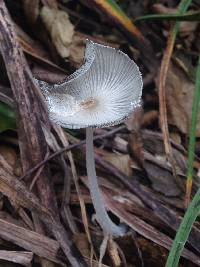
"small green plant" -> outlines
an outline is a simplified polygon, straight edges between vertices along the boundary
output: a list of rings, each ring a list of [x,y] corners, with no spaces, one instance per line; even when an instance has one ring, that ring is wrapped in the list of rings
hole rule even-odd
[[[138,17],[134,20],[135,24],[136,22],[152,20],[161,20],[178,21],[200,21],[200,11],[190,11],[183,14],[169,14],[171,13],[165,14],[150,14],[143,16]]]
[[[2,132],[11,129],[16,129],[16,121],[15,114],[12,108],[6,104],[2,102],[0,102],[0,132]]]

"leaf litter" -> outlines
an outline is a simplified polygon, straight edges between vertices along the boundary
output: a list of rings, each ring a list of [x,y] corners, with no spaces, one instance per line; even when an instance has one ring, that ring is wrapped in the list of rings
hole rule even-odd
[[[106,206],[115,223],[124,223],[129,230],[126,236],[109,241],[102,265],[109,266],[164,266],[174,236],[184,212],[184,201],[187,164],[187,145],[191,116],[194,82],[191,69],[195,68],[196,57],[200,51],[197,45],[199,23],[181,23],[181,28],[166,78],[166,102],[170,142],[176,170],[177,177],[174,177],[172,165],[166,156],[158,117],[159,105],[157,84],[163,50],[166,44],[166,35],[169,29],[169,22],[160,21],[138,23],[138,28],[129,25],[129,21],[116,14],[116,9],[112,10],[98,1],[76,1],[17,1],[12,5],[10,0],[5,2],[11,17],[4,14],[5,23],[0,22],[0,31],[10,38],[8,42],[1,46],[1,52],[5,62],[0,58],[2,73],[9,73],[0,77],[1,105],[8,104],[9,112],[16,112],[11,122],[5,123],[6,117],[1,117],[0,152],[0,260],[1,266],[13,266],[17,263],[23,266],[67,266],[69,262],[73,266],[81,266],[98,265],[100,244],[103,238],[102,230],[93,218],[94,211],[88,189],[85,165],[85,145],[79,142],[85,139],[84,131],[63,130],[49,121],[40,92],[34,86],[31,79],[30,70],[36,78],[52,83],[60,81],[82,64],[85,39],[120,48],[132,58],[136,58],[143,74],[144,84],[143,104],[141,110],[135,112],[125,125],[109,135],[113,128],[96,129],[96,135],[103,134],[101,138],[95,140],[95,157],[99,182]],[[198,220],[194,226],[183,254],[183,258],[180,266],[200,266],[200,226]],[[156,11],[163,14],[176,11],[176,5],[171,1],[166,1],[169,7],[154,5],[153,1],[141,1],[137,6],[137,14],[134,14],[133,3],[127,0],[122,3],[118,1],[125,13],[132,18]],[[18,59],[6,52],[7,44],[17,50],[17,39],[26,56],[27,63],[21,54]],[[194,193],[199,185],[197,177],[200,164],[199,157],[200,149],[196,146]],[[47,160],[50,154],[70,145],[75,143],[77,147]],[[10,19],[15,23],[14,31],[18,38],[13,38],[9,31]],[[32,173],[30,170],[45,159],[47,161]],[[195,0],[191,9],[199,8],[199,4]],[[197,127],[197,145],[199,134],[199,121]],[[14,72],[10,67],[13,63],[16,67]],[[21,104],[24,98],[27,108]],[[9,90],[3,90],[11,87],[13,91]],[[152,32],[151,38],[148,31]]]

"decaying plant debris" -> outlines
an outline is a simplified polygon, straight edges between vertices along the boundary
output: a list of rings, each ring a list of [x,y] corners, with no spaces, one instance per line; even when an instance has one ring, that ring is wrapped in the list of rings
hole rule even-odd
[[[171,25],[169,21],[142,22],[136,27],[121,20],[97,1],[78,1],[36,0],[6,1],[0,0],[0,133],[0,266],[81,266],[98,265],[101,244],[104,236],[100,227],[93,217],[94,211],[89,192],[85,164],[85,133],[81,130],[65,130],[51,122],[40,90],[33,81],[33,76],[49,83],[56,83],[62,80],[82,64],[86,39],[122,50],[137,62],[143,75],[144,89],[142,106],[136,110],[124,125],[95,130],[94,144],[95,148],[95,159],[99,183],[109,215],[115,223],[124,222],[128,230],[126,236],[115,238],[109,238],[102,266],[164,266],[176,231],[184,214],[185,183],[187,167],[187,148],[194,83],[193,75],[197,56],[200,52],[199,39],[199,24],[195,22],[182,22],[166,80],[166,105],[172,155],[176,171],[175,175],[170,161],[166,154],[159,119],[158,78],[163,50],[166,46],[166,37]],[[157,5],[152,1],[117,1],[132,19],[148,13],[176,11],[176,1],[158,1]],[[193,228],[182,256],[181,266],[200,266],[200,227],[198,219]],[[197,138],[193,194],[199,186],[199,142]],[[198,1],[193,1],[191,9],[195,10],[200,8]],[[69,26],[68,36],[63,36],[67,30]],[[197,128],[199,137],[199,122]]]

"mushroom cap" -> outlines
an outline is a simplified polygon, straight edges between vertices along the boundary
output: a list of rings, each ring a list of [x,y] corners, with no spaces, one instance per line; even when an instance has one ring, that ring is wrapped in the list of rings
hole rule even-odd
[[[35,83],[40,87],[47,103],[50,119],[65,128],[105,127],[121,123],[123,121],[130,115],[134,108],[140,105],[143,84],[141,74],[137,65],[125,54],[122,51],[87,40],[85,54],[85,63],[76,71],[62,82],[57,84],[52,85],[45,82],[34,79]]]

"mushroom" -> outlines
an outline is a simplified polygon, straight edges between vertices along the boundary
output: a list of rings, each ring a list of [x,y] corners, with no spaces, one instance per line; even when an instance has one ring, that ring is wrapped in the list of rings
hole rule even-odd
[[[65,128],[77,129],[82,128],[86,128],[86,162],[90,193],[96,214],[97,221],[103,229],[104,233],[116,236],[120,236],[124,234],[124,227],[118,226],[109,218],[99,189],[96,175],[93,146],[93,128],[100,127],[104,127],[118,124],[124,121],[132,112],[136,107],[140,105],[143,84],[141,74],[136,64],[125,54],[119,50],[93,42],[88,40],[86,44],[85,57],[85,63],[76,71],[62,82],[57,84],[51,85],[43,81],[40,81],[34,78],[36,84],[41,88],[47,103],[51,120]]]

